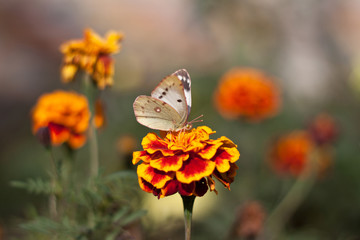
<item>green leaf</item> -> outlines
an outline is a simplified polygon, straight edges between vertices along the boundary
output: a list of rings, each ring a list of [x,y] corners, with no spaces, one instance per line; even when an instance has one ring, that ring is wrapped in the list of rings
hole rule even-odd
[[[104,178],[104,182],[107,183],[114,181],[123,180],[137,180],[137,176],[135,172],[129,170],[127,171],[123,170],[123,171],[116,172],[107,176]]]
[[[122,218],[129,212],[130,208],[127,206],[124,207],[120,209],[120,210],[116,212],[112,218],[113,223],[114,222],[118,221]]]
[[[121,221],[122,226],[125,226],[137,220],[146,214],[148,212],[145,210],[139,210],[135,212],[134,212]]]
[[[21,188],[26,190],[31,193],[40,194],[47,194],[58,193],[60,190],[55,187],[53,187],[52,183],[49,181],[38,178],[36,179],[29,179],[26,181],[11,181],[10,184],[13,187]]]
[[[40,217],[28,223],[21,224],[20,227],[26,230],[34,232],[38,232],[46,234],[50,234],[55,231],[59,228],[59,224],[48,218],[42,217]]]

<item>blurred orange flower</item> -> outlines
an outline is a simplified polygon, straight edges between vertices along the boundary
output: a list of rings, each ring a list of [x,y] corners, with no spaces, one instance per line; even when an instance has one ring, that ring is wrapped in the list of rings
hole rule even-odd
[[[259,202],[255,201],[250,202],[246,203],[237,211],[236,221],[234,225],[235,235],[238,237],[246,239],[256,239],[256,237],[260,235],[263,230],[266,215],[265,211],[263,207]]]
[[[176,132],[170,132],[162,139],[154,133],[147,134],[142,141],[142,145],[145,151],[138,151],[133,153],[133,164],[143,161],[137,166],[137,171],[140,187],[147,192],[152,193],[159,198],[178,193],[184,196],[202,196],[207,192],[208,188],[216,193],[214,177],[220,181],[226,188],[230,189],[230,185],[234,180],[238,168],[235,163],[238,159],[240,155],[235,144],[230,140],[224,136],[215,140],[210,139],[209,135],[216,133],[208,127],[202,126],[192,130]]]
[[[63,63],[61,74],[63,82],[69,82],[73,80],[78,70],[83,70],[92,77],[92,79],[99,89],[103,89],[107,86],[112,86],[113,82],[114,66],[113,60],[109,55],[119,52],[121,45],[118,43],[124,38],[122,33],[112,31],[107,34],[106,39],[102,38],[90,29],[85,29],[84,34],[84,38],[80,40],[71,40],[61,45],[60,50],[64,54]]]
[[[308,129],[314,141],[319,145],[329,144],[334,142],[336,139],[338,135],[338,127],[334,119],[329,115],[325,113],[320,113],[322,114],[317,115],[313,121],[309,124]]]
[[[46,133],[50,133],[50,140],[52,145],[59,145],[65,142],[69,144],[70,147],[75,149],[80,147],[85,143],[86,139],[85,134],[89,126],[90,114],[87,100],[85,96],[73,92],[59,91],[41,95],[32,111],[32,119],[33,123],[32,127],[33,133],[44,139],[46,140],[46,136],[39,136]],[[49,130],[43,130],[47,128]]]
[[[314,144],[312,140],[310,135],[305,131],[299,131],[295,131],[287,135],[281,137],[274,145],[271,150],[270,155],[270,159],[271,163],[275,170],[281,173],[286,173],[291,174],[296,176],[300,175],[305,168],[307,163],[308,163],[311,151],[314,149]]]
[[[106,122],[105,111],[104,102],[99,99],[98,98],[95,102],[95,111],[94,120],[94,124],[96,128],[100,128],[104,126]]]
[[[223,117],[232,119],[240,117],[244,117],[250,120],[257,121],[274,115],[278,112],[280,105],[280,97],[279,90],[269,77],[260,71],[249,68],[236,68],[227,72],[222,78],[215,93],[214,98],[215,105],[219,112]]]

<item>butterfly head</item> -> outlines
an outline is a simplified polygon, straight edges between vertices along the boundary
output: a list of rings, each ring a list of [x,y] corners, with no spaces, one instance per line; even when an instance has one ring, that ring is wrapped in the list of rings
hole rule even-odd
[[[190,122],[186,124],[184,128],[186,130],[190,130],[192,127],[192,122],[191,124]]]
[[[194,123],[199,122],[203,122],[203,119],[201,119],[203,116],[203,114],[199,116],[189,122],[187,122],[184,128],[184,129],[189,130],[192,128],[193,124]]]

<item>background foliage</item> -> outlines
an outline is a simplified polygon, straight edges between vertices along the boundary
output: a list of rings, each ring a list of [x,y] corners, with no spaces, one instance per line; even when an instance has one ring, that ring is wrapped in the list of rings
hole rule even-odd
[[[217,131],[217,136],[227,136],[237,144],[241,154],[238,175],[229,192],[220,190],[219,196],[210,194],[195,202],[193,235],[194,239],[220,239],[226,236],[235,218],[234,210],[248,200],[258,199],[268,212],[276,205],[294,180],[290,178],[281,178],[272,172],[266,160],[269,145],[274,138],[291,130],[303,128],[309,120],[319,112],[328,112],[337,120],[340,127],[340,136],[336,145],[334,162],[326,177],[317,182],[307,198],[287,224],[284,239],[356,239],[360,237],[359,226],[360,218],[359,131],[359,90],[349,83],[349,79],[356,81],[354,74],[360,50],[359,43],[360,5],[356,0],[302,1],[262,0],[200,1],[145,1],[141,0],[69,1],[45,1],[37,0],[30,2],[17,0],[0,2],[0,11],[0,108],[3,113],[0,126],[1,141],[0,148],[0,230],[4,239],[21,236],[21,232],[17,226],[19,219],[30,215],[33,204],[40,209],[46,207],[46,198],[28,193],[10,186],[10,181],[32,178],[44,178],[48,175],[44,170],[50,163],[42,147],[31,134],[30,121],[30,111],[40,94],[59,88],[78,88],[76,84],[65,86],[61,84],[59,74],[61,56],[58,47],[65,40],[82,37],[83,28],[90,27],[102,34],[110,29],[119,30],[125,33],[122,52],[115,57],[115,86],[102,94],[106,104],[107,126],[99,134],[101,169],[107,174],[129,167],[129,159],[117,144],[121,136],[128,135],[135,137],[139,150],[141,139],[149,131],[135,121],[131,104],[138,94],[148,94],[163,77],[180,68],[186,68],[191,75],[193,103],[191,118],[204,114],[204,123]],[[255,124],[244,121],[226,121],[213,108],[212,96],[221,75],[234,66],[247,66],[260,68],[276,78],[282,89],[283,105],[281,112],[274,118]],[[177,196],[159,201],[144,193],[141,207],[150,210],[143,223],[147,233],[146,239],[182,239],[181,205]],[[77,171],[84,171],[88,149],[88,144],[77,153]],[[159,205],[164,209],[159,220]]]

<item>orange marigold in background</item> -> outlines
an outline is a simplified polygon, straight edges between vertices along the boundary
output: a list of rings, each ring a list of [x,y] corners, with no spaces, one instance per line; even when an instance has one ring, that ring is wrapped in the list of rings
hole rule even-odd
[[[223,117],[232,119],[242,117],[255,121],[270,117],[277,113],[280,105],[280,99],[279,90],[275,85],[270,78],[260,71],[249,68],[236,68],[229,71],[222,77],[214,96],[215,105],[219,112]]]
[[[106,39],[102,38],[90,29],[85,29],[84,34],[84,38],[80,40],[72,40],[62,44],[60,48],[62,53],[64,54],[63,61],[63,65],[61,70],[61,74],[63,82],[68,82],[72,81],[79,70],[83,70],[92,77],[92,79],[100,89],[104,89],[107,86],[112,86],[113,82],[114,66],[113,60],[109,55],[116,53],[120,50],[120,46],[119,41],[123,40],[123,35],[124,34],[112,31],[107,34]]]
[[[271,163],[275,170],[281,173],[286,173],[291,174],[296,176],[301,174],[309,160],[310,154],[314,148],[314,144],[310,135],[306,131],[302,131],[298,130],[300,131],[295,131],[287,135],[280,137],[271,149],[270,158]]]
[[[241,208],[238,209],[232,231],[232,238],[255,239],[263,232],[264,224],[266,215],[265,211],[263,207],[259,202],[255,201],[245,203]]]
[[[89,126],[90,114],[87,100],[85,96],[73,92],[59,91],[41,95],[32,111],[32,119],[33,123],[32,127],[33,133],[43,140],[42,143],[45,145],[59,145],[66,142],[71,148],[75,149],[80,147],[86,142],[86,132]],[[50,143],[45,141],[49,141],[45,135],[50,135]]]
[[[337,124],[333,118],[329,115],[325,113],[321,113],[315,117],[316,118],[312,120],[308,126],[308,130],[312,137],[315,142],[319,145],[331,144],[335,141],[338,135],[338,128]]]
[[[216,191],[214,177],[220,181],[226,188],[230,189],[230,183],[232,183],[236,174],[237,165],[235,163],[238,159],[240,155],[235,144],[230,140],[224,136],[215,140],[210,139],[209,136],[214,133],[209,127],[203,126],[192,130],[176,132],[169,132],[163,139],[154,133],[150,133],[141,140],[144,151],[138,151],[133,153],[133,164],[143,161],[137,166],[137,171],[140,187],[147,192],[152,193],[159,198],[178,193],[184,196],[203,196],[207,191],[209,187],[211,191]]]
[[[105,109],[103,101],[101,99],[97,99],[95,102],[95,111],[94,120],[94,124],[96,128],[100,128],[104,126],[106,122],[105,111]]]
[[[307,166],[312,166],[317,168],[316,171],[319,175],[323,174],[329,167],[332,160],[332,156],[330,152],[318,147],[312,138],[310,134],[306,131],[298,130],[286,135],[279,138],[273,145],[270,152],[270,162],[274,169],[278,172],[284,174],[288,174],[292,175],[297,176],[301,175]],[[310,156],[316,153],[316,157]],[[316,161],[311,164],[309,161]]]

